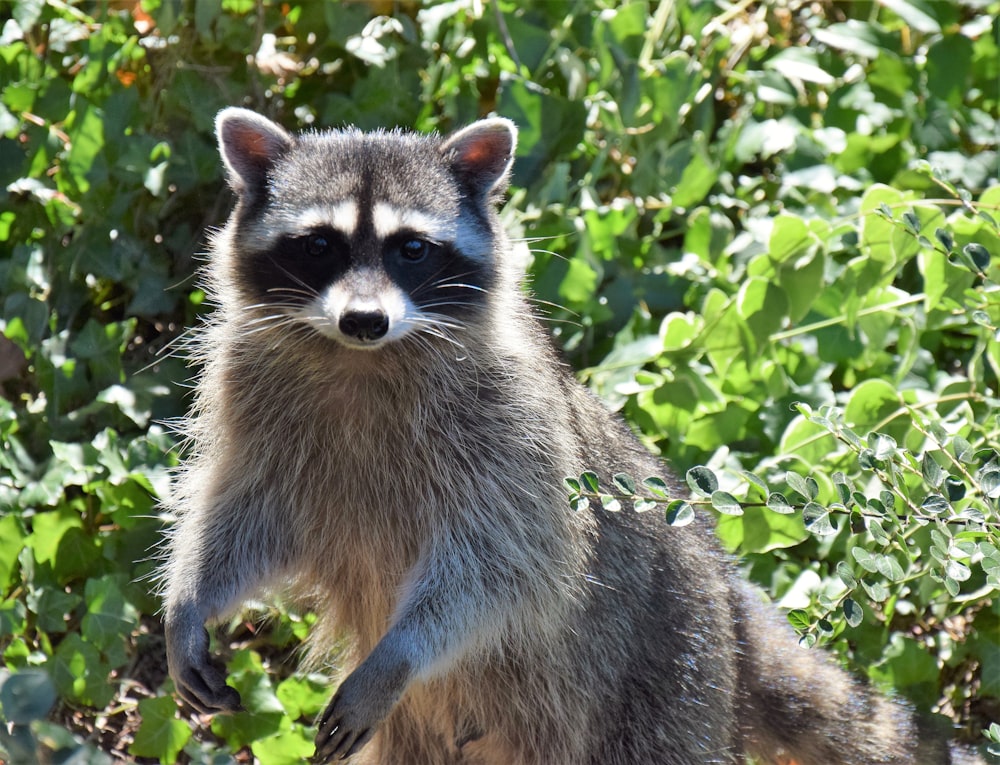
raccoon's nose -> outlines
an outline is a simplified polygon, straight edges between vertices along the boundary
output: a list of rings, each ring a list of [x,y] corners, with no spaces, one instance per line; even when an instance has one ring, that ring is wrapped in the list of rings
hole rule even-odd
[[[346,311],[341,317],[338,323],[339,330],[346,336],[365,342],[377,340],[385,336],[389,328],[389,318],[382,310],[368,311]]]

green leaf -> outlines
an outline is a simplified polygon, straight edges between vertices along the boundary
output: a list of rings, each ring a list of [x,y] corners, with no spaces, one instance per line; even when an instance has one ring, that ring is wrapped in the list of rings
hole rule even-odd
[[[983,472],[979,479],[981,489],[984,495],[992,499],[996,499],[1000,498],[1000,469],[992,469]]]
[[[26,536],[19,517],[13,514],[0,517],[0,594],[6,593],[10,584],[14,581],[18,568],[18,557],[24,545]]]
[[[622,509],[620,500],[610,495],[602,494],[598,496],[602,506],[605,511],[612,512],[618,512]]]
[[[56,701],[56,690],[47,673],[36,669],[25,669],[9,675],[5,679],[0,673],[0,707],[6,722],[18,725],[26,725],[37,720],[44,719]]]
[[[591,471],[586,471],[581,474],[579,480],[580,485],[589,493],[596,494],[599,492],[599,480],[597,474]]]
[[[803,520],[807,529],[813,533],[820,536],[826,536],[836,534],[838,530],[834,525],[830,514],[827,509],[815,502],[809,502],[803,509]]]
[[[91,579],[86,583],[85,594],[87,609],[81,624],[82,634],[90,643],[104,650],[121,641],[138,627],[139,618],[137,609],[131,603],[127,602],[121,590],[118,576],[108,575],[97,579]]]
[[[950,507],[949,502],[942,496],[938,494],[931,494],[924,498],[921,504],[921,509],[929,513],[936,514],[946,513]]]
[[[876,566],[876,570],[888,579],[894,582],[901,581],[904,577],[904,571],[896,558],[891,555],[875,555],[874,559]]]
[[[877,426],[898,410],[900,404],[899,393],[896,387],[886,380],[878,379],[869,379],[855,387],[845,408],[845,419],[856,429],[860,431]]]
[[[850,590],[855,589],[858,585],[858,581],[853,572],[849,564],[845,561],[840,561],[837,565],[837,574],[846,587]]]
[[[967,464],[971,464],[974,459],[974,452],[970,443],[963,437],[959,435],[955,435],[952,442],[954,456],[961,462]]]
[[[847,21],[818,27],[812,33],[816,40],[833,48],[868,59],[874,59],[878,57],[882,48],[881,34],[873,24],[852,19]]]
[[[851,547],[851,554],[858,563],[867,571],[874,573],[878,571],[876,556],[865,549],[858,546]]]
[[[670,489],[666,483],[661,477],[651,476],[643,479],[642,484],[645,488],[649,489],[651,493],[661,498],[669,498]]]
[[[936,488],[940,486],[946,477],[946,473],[933,456],[931,452],[928,451],[923,454],[921,461],[921,473],[924,479],[931,487]]]
[[[851,627],[857,627],[863,622],[863,611],[859,605],[852,598],[846,598],[842,605],[843,612],[846,620]]]
[[[271,681],[263,666],[259,654],[245,649],[237,652],[229,665],[229,683],[239,692],[245,710],[229,715],[214,717],[211,727],[214,734],[226,740],[231,747],[238,748],[255,741],[269,737],[281,731],[286,718],[284,708],[275,694]]]
[[[880,0],[881,5],[893,11],[910,26],[917,31],[928,34],[941,33],[941,27],[937,19],[930,0]]]
[[[769,490],[766,482],[761,478],[755,474],[745,470],[740,471],[740,476],[746,480],[750,486],[756,489],[759,493],[761,497],[766,498],[769,494]]]
[[[678,313],[674,312],[667,315],[661,323],[659,333],[664,351],[678,351],[688,347],[702,329],[703,321],[689,314]]]
[[[877,603],[883,603],[889,599],[890,593],[886,586],[879,582],[866,579],[862,579],[861,583],[863,588],[871,600]]]
[[[802,609],[793,609],[787,613],[787,618],[792,627],[799,633],[809,630],[812,625],[808,612]]]
[[[634,495],[636,492],[636,484],[633,477],[625,473],[618,473],[613,476],[612,480],[613,484],[619,492],[628,495]]]
[[[719,512],[728,515],[738,516],[743,514],[743,509],[739,501],[731,494],[727,492],[716,490],[711,495],[711,499],[712,507]]]
[[[714,492],[718,490],[719,486],[718,480],[713,471],[705,466],[696,466],[687,471],[686,476],[686,482],[692,492],[701,497],[710,498]]]
[[[251,745],[251,750],[261,765],[298,765],[309,760],[314,751],[314,743],[315,731],[303,725],[291,725],[288,730],[282,730],[272,736],[254,741]]]
[[[777,263],[781,263],[800,253],[813,242],[808,227],[802,218],[786,213],[782,213],[774,218],[768,246],[768,253],[771,259]]]
[[[773,492],[769,494],[766,504],[768,508],[775,513],[784,514],[789,514],[794,513],[795,509],[787,500],[783,494],[777,492]]]
[[[314,717],[324,709],[331,695],[330,680],[324,676],[319,674],[295,675],[282,681],[276,688],[276,695],[290,718],[294,719]]]
[[[954,247],[954,238],[950,232],[941,228],[937,228],[934,233],[936,238],[945,250],[950,253]]]
[[[112,668],[103,660],[97,648],[83,639],[79,634],[70,632],[60,643],[48,665],[52,679],[61,696],[87,706],[103,708],[109,703],[115,692],[115,686],[108,680]]]
[[[958,582],[967,581],[971,576],[971,571],[967,565],[955,560],[948,560],[945,566],[946,575]]]
[[[177,704],[170,696],[139,700],[138,705],[141,722],[128,751],[135,756],[155,758],[165,765],[178,762],[178,756],[191,737],[192,731],[189,725],[177,717]]]
[[[765,67],[775,70],[788,80],[812,83],[824,87],[832,86],[835,82],[834,77],[821,66],[817,52],[807,47],[790,47],[784,49],[765,63]]]
[[[743,319],[755,343],[751,352],[770,344],[770,336],[781,328],[788,314],[789,308],[789,300],[783,289],[768,279],[753,277],[744,282],[737,295],[736,307],[739,317]]]
[[[895,456],[898,450],[898,446],[894,438],[883,433],[870,433],[868,439],[868,444],[874,455],[874,459],[881,461],[885,461],[890,459]]]
[[[818,495],[818,483],[811,477],[804,477],[792,471],[787,471],[785,476],[786,482],[791,489],[807,500],[814,500]]]
[[[793,547],[809,537],[809,533],[805,528],[801,518],[798,514],[780,514],[758,507],[746,507],[742,515],[721,515],[716,525],[716,534],[729,552],[752,553],[764,553],[772,550]]]
[[[990,265],[991,259],[989,251],[981,244],[977,243],[969,243],[962,250],[960,260],[965,266],[975,273],[985,273]]]
[[[668,524],[675,527],[682,527],[691,523],[695,518],[695,513],[693,507],[687,502],[680,500],[674,500],[668,504],[665,513],[665,517]]]

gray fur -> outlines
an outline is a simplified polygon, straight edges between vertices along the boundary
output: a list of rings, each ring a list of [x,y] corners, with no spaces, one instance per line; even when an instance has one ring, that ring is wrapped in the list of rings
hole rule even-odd
[[[735,573],[703,518],[684,528],[668,528],[659,514],[568,509],[562,479],[592,468],[606,480],[618,470],[642,476],[665,472],[627,429],[571,377],[526,304],[493,205],[505,185],[516,137],[512,122],[482,121],[447,139],[392,133],[328,132],[295,137],[246,110],[228,109],[217,120],[220,148],[240,203],[216,239],[206,279],[218,307],[195,345],[203,366],[186,432],[191,446],[168,507],[177,514],[162,575],[169,665],[180,696],[205,713],[234,710],[240,701],[209,652],[205,628],[263,590],[287,589],[319,614],[313,648],[322,656],[346,633],[355,646],[345,678],[319,724],[317,761],[351,755],[351,762],[393,765],[613,765],[741,763],[744,755],[801,765],[944,765],[949,755],[921,743],[906,708],[869,693],[819,653],[799,648],[790,630]],[[281,268],[261,247],[299,247],[302,239],[282,240],[300,210],[345,202],[413,208],[452,221],[465,249],[452,259],[475,271],[477,283],[461,284],[427,323],[414,322],[394,341],[344,343],[336,316],[316,315],[322,290],[313,283],[274,297],[246,273],[258,262]],[[382,267],[398,254],[361,222],[350,233],[350,255],[337,282],[377,277],[390,294],[399,288]]]

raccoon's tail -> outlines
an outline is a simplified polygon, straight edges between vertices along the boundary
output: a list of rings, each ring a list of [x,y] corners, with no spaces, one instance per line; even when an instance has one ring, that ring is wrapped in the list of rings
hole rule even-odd
[[[733,611],[738,617],[737,630],[741,643],[738,713],[743,750],[763,765],[984,765],[977,755],[950,747],[946,735],[920,724],[911,709],[876,692],[849,676],[822,652],[800,648],[794,634],[762,600],[761,594],[748,585],[733,592]]]

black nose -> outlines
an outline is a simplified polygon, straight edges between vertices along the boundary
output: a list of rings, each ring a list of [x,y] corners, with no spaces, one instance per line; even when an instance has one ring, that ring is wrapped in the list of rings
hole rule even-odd
[[[365,342],[377,340],[385,336],[389,328],[389,318],[383,311],[350,311],[343,314],[338,323],[340,331],[346,336]]]

